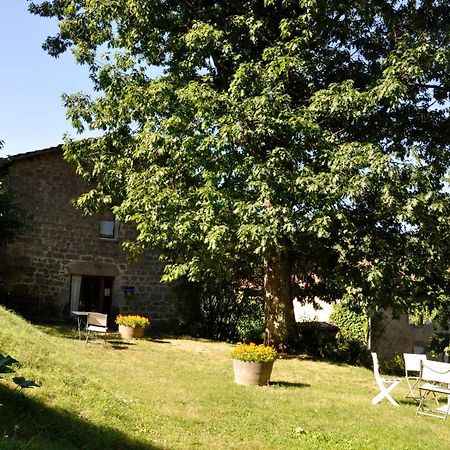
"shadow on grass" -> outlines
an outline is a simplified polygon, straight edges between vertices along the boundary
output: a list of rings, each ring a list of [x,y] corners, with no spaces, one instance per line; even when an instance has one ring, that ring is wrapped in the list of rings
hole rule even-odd
[[[304,383],[300,383],[281,381],[270,381],[269,384],[271,386],[278,387],[297,388],[306,388],[312,386],[309,384]]]
[[[170,341],[154,338],[149,338],[148,340],[151,342],[158,344],[171,344],[171,342]]]
[[[372,370],[372,365],[371,361],[367,360],[355,361],[345,361],[333,359],[330,358],[311,355],[304,353],[299,354],[279,354],[279,359],[291,360],[308,361],[314,362],[325,363],[333,365],[339,367],[348,367],[346,366],[355,367],[363,367]]]
[[[34,324],[38,329],[44,333],[53,336],[67,339],[85,341],[84,331],[81,332],[81,339],[79,336],[76,326],[68,324]],[[107,343],[110,344],[113,349],[120,350],[125,350],[129,347],[137,344],[135,342],[117,338],[118,334],[116,331],[111,331],[106,334]],[[170,344],[171,342],[163,338],[165,337],[147,336],[143,340],[157,344]]]
[[[39,323],[32,326],[34,326],[44,333],[53,336],[65,338],[70,339],[78,340],[79,338],[77,327],[69,324],[45,324]]]
[[[118,350],[124,350],[128,348],[130,346],[136,345],[136,343],[132,341],[122,340],[123,339],[119,339],[115,340],[107,340],[108,344],[110,344],[113,349]],[[139,340],[150,342],[157,344],[171,344],[171,342],[158,339],[148,338],[144,338]]]
[[[130,437],[106,426],[99,426],[77,417],[69,412],[50,408],[34,399],[28,397],[21,392],[15,391],[4,385],[0,385],[0,449],[24,449],[31,450],[35,449],[58,450],[62,449],[66,450],[79,449],[94,450],[98,449],[127,450],[149,450],[162,448],[128,438]]]
[[[297,359],[298,360],[304,360],[313,361],[314,359],[313,357],[307,354],[302,353],[298,354],[282,353],[278,355],[279,360],[280,359],[287,360]]]
[[[79,340],[79,336],[76,322],[72,323],[34,323],[33,326],[34,326],[44,333],[49,335],[59,337],[76,340]],[[153,342],[159,344],[169,344],[172,343],[166,339],[174,338],[172,335],[153,333],[148,335],[146,334],[143,340]],[[127,341],[113,338],[118,336],[118,331],[111,327],[106,335],[108,342],[122,342],[122,344],[135,345]],[[85,333],[83,329],[81,331],[81,341],[83,341],[85,337]]]
[[[128,341],[126,341],[119,339],[115,339],[117,340],[107,340],[108,344],[115,350],[125,350],[129,348],[130,346],[134,346],[137,344],[136,343]]]

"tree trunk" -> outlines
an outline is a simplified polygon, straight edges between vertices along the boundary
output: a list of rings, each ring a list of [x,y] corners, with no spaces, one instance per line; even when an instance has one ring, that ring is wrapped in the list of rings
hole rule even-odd
[[[266,325],[266,329],[269,334],[268,338],[271,345],[281,350],[285,350],[294,347],[297,337],[293,304],[292,285],[291,273],[292,271],[290,258],[288,252],[281,252],[269,259],[265,261],[264,272],[264,301]]]

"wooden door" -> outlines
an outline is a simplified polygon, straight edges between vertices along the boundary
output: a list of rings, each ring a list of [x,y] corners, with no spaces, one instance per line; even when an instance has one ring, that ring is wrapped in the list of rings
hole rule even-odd
[[[80,310],[87,311],[92,311],[99,312],[110,315],[112,303],[112,290],[113,278],[109,277],[83,276],[82,278],[80,292]]]

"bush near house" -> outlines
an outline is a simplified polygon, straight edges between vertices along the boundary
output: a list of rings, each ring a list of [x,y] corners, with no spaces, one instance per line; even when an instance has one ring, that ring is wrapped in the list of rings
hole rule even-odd
[[[179,334],[228,341],[261,342],[263,338],[264,326],[264,310],[261,290],[253,287],[243,287],[239,281],[232,281],[210,278],[197,283],[187,281],[175,287],[176,295],[173,304],[174,313],[173,328]]]
[[[359,365],[369,366],[370,362],[369,353],[367,349],[367,338],[368,322],[367,317],[364,313],[345,303],[340,303],[333,306],[333,310],[330,319],[332,325],[314,321],[298,323],[298,327],[302,352],[303,351],[314,357],[319,357],[336,361]]]
[[[331,359],[331,355],[335,354],[336,340],[336,335],[338,328],[325,323],[314,321],[305,321],[297,324],[297,326],[299,337],[299,345],[300,351],[304,352],[311,356]]]
[[[368,328],[369,324],[367,315],[363,310],[352,304],[352,305],[344,302],[334,305],[330,320],[339,327],[339,331],[336,336],[336,347],[333,355],[335,359],[352,364],[363,365],[367,366],[369,363],[369,353],[367,349],[367,344]]]

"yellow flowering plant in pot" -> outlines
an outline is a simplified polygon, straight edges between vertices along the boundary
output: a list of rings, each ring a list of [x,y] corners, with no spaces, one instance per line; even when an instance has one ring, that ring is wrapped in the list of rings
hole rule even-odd
[[[115,322],[119,325],[119,333],[122,338],[140,338],[144,336],[144,330],[150,323],[150,319],[143,316],[130,314],[126,315],[119,314],[116,318]]]
[[[251,385],[266,385],[269,383],[274,361],[277,357],[277,353],[275,349],[267,345],[263,344],[258,345],[254,343],[247,344],[239,343],[230,353],[233,360],[234,380],[236,384]]]

